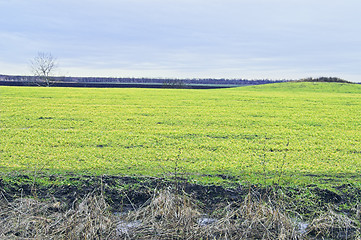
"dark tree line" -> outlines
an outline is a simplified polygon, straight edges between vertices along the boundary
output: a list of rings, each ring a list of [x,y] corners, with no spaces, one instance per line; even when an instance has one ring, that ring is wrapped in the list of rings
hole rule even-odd
[[[174,86],[183,86],[195,84],[225,85],[253,85],[262,84],[283,82],[288,80],[277,80],[261,79],[257,80],[235,79],[214,79],[210,78],[206,79],[188,79],[154,78],[116,78],[94,77],[48,77],[54,82],[65,82],[88,83],[121,83],[160,84],[171,87]],[[3,81],[33,82],[36,80],[36,76],[20,76],[0,75],[0,80]]]

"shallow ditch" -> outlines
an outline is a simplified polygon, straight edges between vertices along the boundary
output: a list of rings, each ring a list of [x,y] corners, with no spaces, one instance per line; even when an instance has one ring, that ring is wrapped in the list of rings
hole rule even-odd
[[[361,199],[360,189],[351,185],[336,186],[331,189],[321,189],[314,185],[302,187],[283,187],[237,186],[230,188],[213,185],[208,186],[192,184],[180,179],[168,179],[120,176],[108,176],[70,175],[65,177],[61,175],[45,175],[40,177],[47,179],[52,184],[42,185],[38,183],[34,185],[30,176],[17,174],[10,177],[0,179],[1,203],[2,216],[7,216],[5,210],[10,204],[14,208],[27,205],[18,199],[34,199],[40,203],[33,203],[41,209],[41,203],[49,204],[45,209],[46,216],[39,212],[29,217],[34,225],[39,218],[52,223],[55,214],[58,222],[67,222],[61,216],[74,216],[80,212],[73,224],[83,223],[81,219],[92,222],[90,216],[98,211],[101,219],[113,229],[115,236],[121,236],[127,239],[142,239],[134,232],[139,232],[145,236],[157,236],[161,239],[172,237],[177,240],[187,236],[191,239],[204,235],[216,239],[222,239],[225,235],[232,236],[236,239],[245,238],[236,234],[251,222],[254,227],[253,232],[262,231],[264,235],[255,237],[266,239],[276,239],[280,231],[287,232],[289,239],[320,239],[329,237],[336,239],[356,239],[359,234],[361,209],[359,203]],[[103,209],[92,212],[91,207],[84,207],[90,204],[88,199],[94,196],[101,196],[103,200],[94,201],[103,204]],[[165,191],[169,193],[168,198],[173,199],[173,203],[163,199],[154,201],[158,195]],[[18,229],[2,236],[9,236],[16,233],[24,237],[24,230]],[[188,209],[187,218],[182,217],[178,209]],[[163,209],[168,209],[167,205],[172,206],[173,214],[165,214]],[[85,238],[73,235],[68,239],[80,239]],[[245,231],[246,236],[250,237],[252,233]],[[91,227],[81,231],[90,231]],[[175,211],[177,217],[172,219]],[[263,229],[263,225],[271,228]],[[162,214],[154,213],[161,210]],[[60,181],[67,184],[58,184]],[[99,217],[94,215],[95,220]],[[97,231],[102,231],[100,227]]]

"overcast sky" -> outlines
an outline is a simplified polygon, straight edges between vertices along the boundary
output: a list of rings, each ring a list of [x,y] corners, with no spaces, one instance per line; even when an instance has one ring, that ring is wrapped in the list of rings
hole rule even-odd
[[[0,0],[0,74],[31,74],[29,63],[39,52],[48,52],[57,58],[58,64],[55,74],[63,76],[145,77],[207,78],[286,79],[297,79],[305,77],[334,76],[361,83],[361,0],[157,0]]]

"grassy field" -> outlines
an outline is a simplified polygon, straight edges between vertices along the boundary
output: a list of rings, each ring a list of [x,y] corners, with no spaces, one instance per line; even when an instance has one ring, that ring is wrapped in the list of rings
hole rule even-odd
[[[168,176],[177,171],[190,174],[191,181],[206,183],[268,184],[277,183],[284,185],[303,185],[314,184],[321,185],[351,183],[359,184],[361,168],[361,85],[333,83],[282,83],[227,89],[202,90],[176,89],[95,89],[73,88],[5,87],[0,87],[0,164],[2,172],[43,171],[51,173],[101,174],[163,176]]]

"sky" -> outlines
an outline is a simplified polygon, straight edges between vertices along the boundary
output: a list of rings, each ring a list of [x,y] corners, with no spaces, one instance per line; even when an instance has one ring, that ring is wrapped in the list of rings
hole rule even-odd
[[[0,0],[0,74],[19,75],[31,75],[30,61],[40,52],[51,53],[57,60],[57,67],[52,74],[60,76],[182,78],[279,79],[297,79],[309,77],[337,77],[356,82],[361,82],[361,0],[168,0],[4,0]]]

